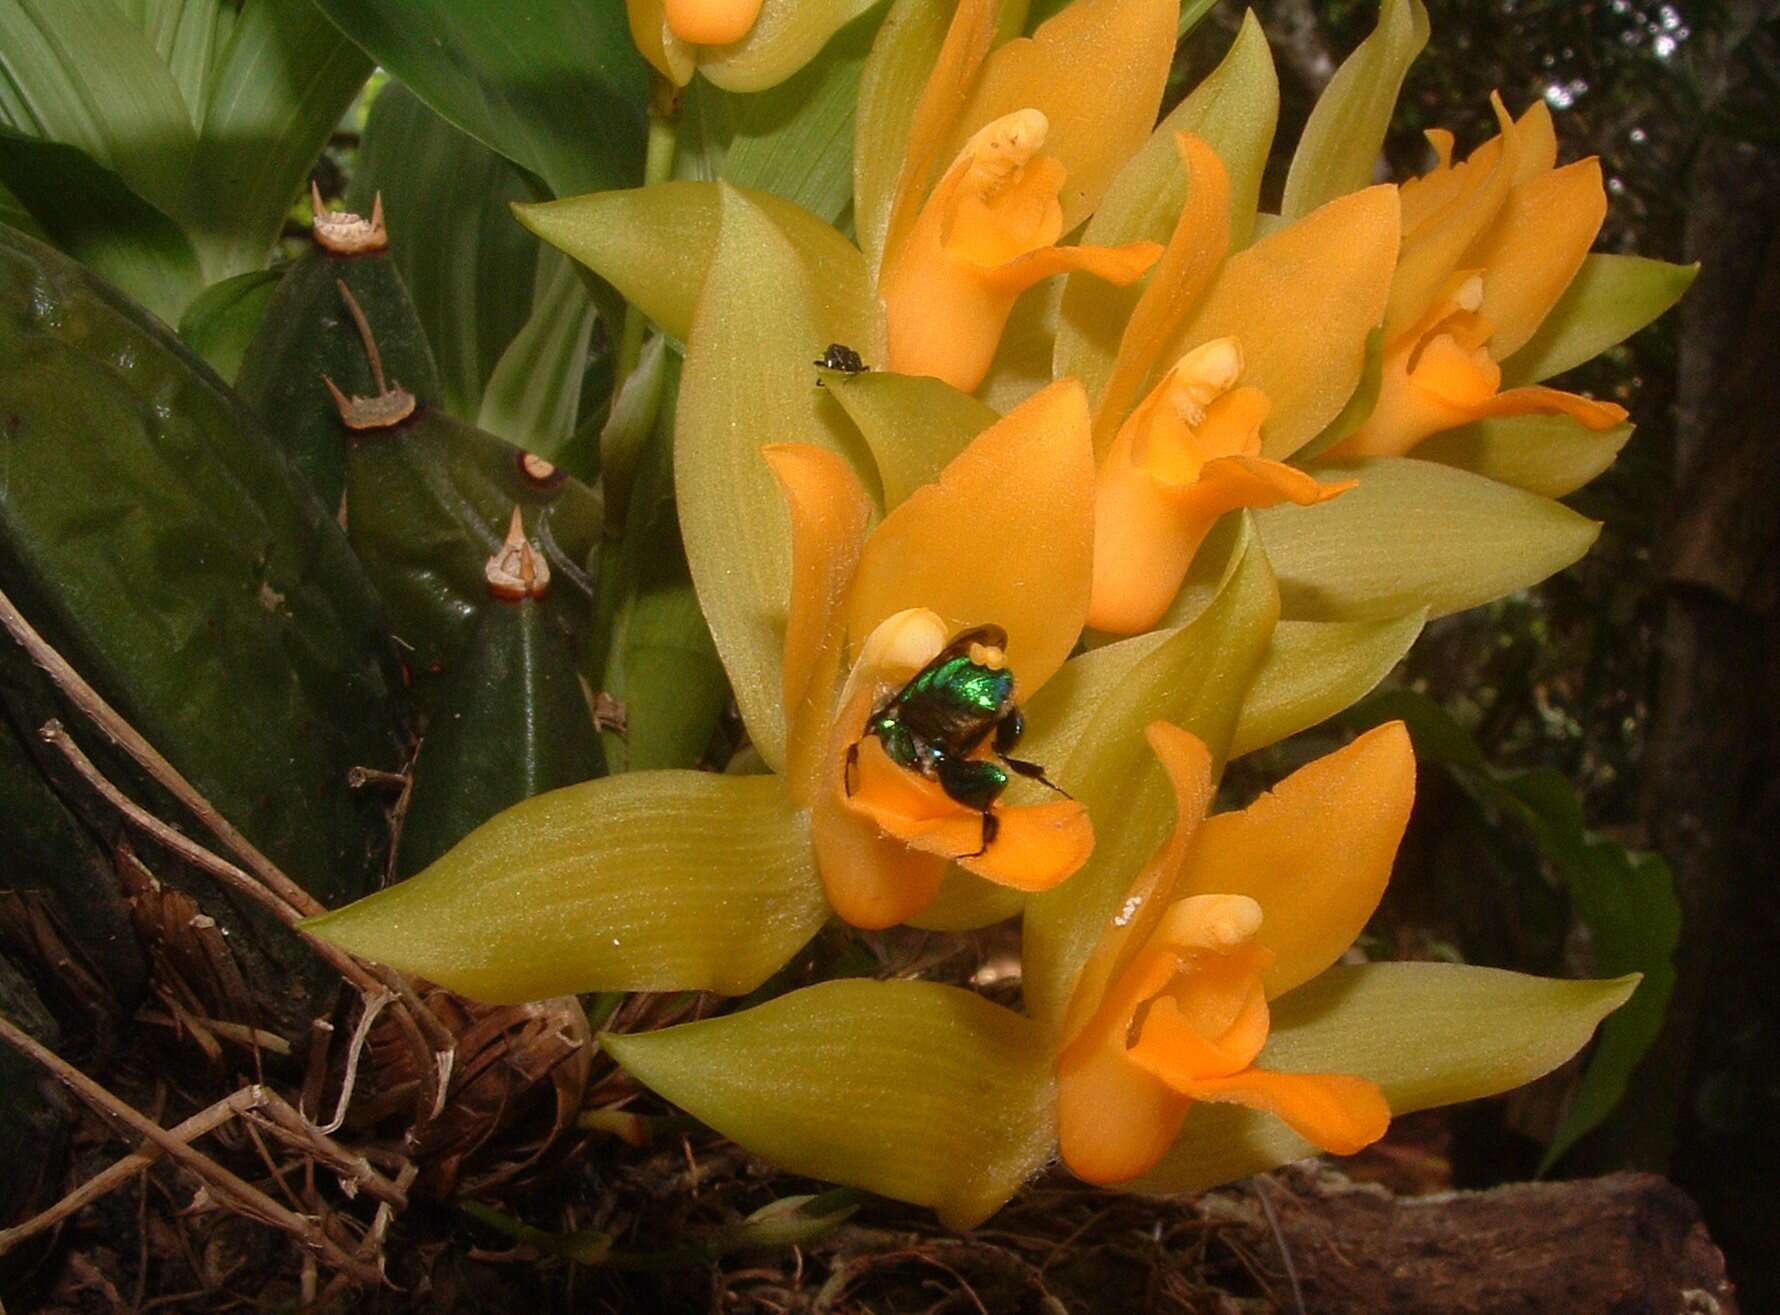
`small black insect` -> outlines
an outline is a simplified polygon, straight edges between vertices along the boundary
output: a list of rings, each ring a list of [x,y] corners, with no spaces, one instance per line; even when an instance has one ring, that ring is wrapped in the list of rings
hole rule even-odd
[[[839,343],[831,343],[813,364],[822,369],[835,371],[849,375],[854,375],[868,371],[870,367],[865,364],[861,356],[855,349]],[[822,380],[818,378],[818,386],[822,386]]]
[[[1046,777],[1041,765],[1008,756],[1023,734],[1024,718],[1013,702],[1015,677],[1005,664],[1006,633],[1000,626],[988,625],[963,631],[894,695],[871,713],[861,734],[877,737],[891,761],[937,782],[951,799],[982,812],[981,847],[967,858],[983,854],[995,840],[1000,823],[990,810],[1010,782],[1008,772],[994,762],[970,756],[991,736],[993,753],[1010,771],[1037,781],[1068,796]],[[845,787],[850,796],[858,743],[848,750]]]

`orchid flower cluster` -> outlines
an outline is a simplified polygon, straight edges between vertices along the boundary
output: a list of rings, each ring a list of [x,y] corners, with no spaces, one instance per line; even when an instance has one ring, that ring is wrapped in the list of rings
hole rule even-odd
[[[1605,469],[1630,433],[1623,408],[1540,384],[1646,324],[1685,290],[1688,270],[1591,251],[1606,205],[1597,161],[1560,166],[1550,112],[1495,105],[1499,134],[1462,154],[1450,133],[1430,132],[1434,167],[1400,184],[1371,181],[1397,87],[1429,35],[1421,0],[1384,0],[1377,29],[1334,77],[1297,147],[1278,214],[1259,208],[1279,97],[1270,53],[1251,15],[1213,74],[1156,124],[1180,23],[1179,0],[1073,0],[1023,36],[1019,4],[895,0],[859,73],[849,233],[776,194],[694,177],[519,208],[523,222],[615,286],[683,360],[671,435],[678,516],[696,591],[756,758],[753,772],[638,771],[539,796],[498,815],[417,877],[312,924],[328,940],[480,998],[505,1002],[587,990],[755,991],[833,915],[858,928],[966,929],[1021,918],[1023,1012],[932,981],[831,980],[711,1020],[602,1042],[640,1082],[784,1168],[931,1206],[959,1228],[982,1221],[1053,1157],[1085,1181],[1159,1192],[1201,1188],[1313,1152],[1352,1153],[1380,1138],[1393,1115],[1518,1086],[1572,1056],[1636,981],[1550,981],[1466,965],[1356,962],[1351,947],[1379,902],[1412,806],[1416,766],[1401,723],[1375,728],[1240,809],[1218,806],[1224,763],[1327,720],[1373,688],[1426,622],[1532,584],[1585,554],[1599,528],[1554,500]],[[790,74],[868,7],[843,0],[629,0],[632,33],[665,82],[755,91]]]

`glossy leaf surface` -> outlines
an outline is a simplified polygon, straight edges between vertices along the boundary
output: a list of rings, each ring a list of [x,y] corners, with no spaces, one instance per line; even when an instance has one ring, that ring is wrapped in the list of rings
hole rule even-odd
[[[529,314],[540,243],[514,220],[511,203],[538,200],[537,185],[520,168],[442,118],[401,83],[392,81],[377,94],[367,120],[347,197],[347,209],[369,215],[378,192],[383,198],[392,258],[399,269],[436,360],[443,390],[441,404],[460,418],[475,420],[487,380]]]
[[[476,0],[314,0],[347,35],[448,121],[537,176],[558,196],[633,184],[641,177],[648,70],[633,45],[622,6],[606,0],[531,0],[522,12]]]

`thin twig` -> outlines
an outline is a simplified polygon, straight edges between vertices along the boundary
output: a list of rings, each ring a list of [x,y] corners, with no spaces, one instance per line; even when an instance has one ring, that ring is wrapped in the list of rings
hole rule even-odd
[[[46,1048],[0,1015],[0,1038],[47,1070],[84,1102],[108,1120],[125,1125],[159,1147],[161,1151],[199,1179],[208,1190],[231,1202],[237,1211],[285,1231],[338,1269],[366,1283],[379,1283],[381,1274],[341,1248],[324,1230],[317,1219],[295,1213],[140,1113]]]
[[[356,1086],[357,1070],[360,1058],[375,1019],[393,998],[387,991],[365,996],[360,1019],[350,1041],[342,1084],[334,1117],[319,1129],[323,1134],[331,1134],[343,1126],[352,1095]]]
[[[98,1198],[122,1186],[162,1157],[160,1147],[149,1145],[123,1157],[70,1192],[50,1207],[17,1225],[0,1231],[0,1254],[4,1254],[23,1241],[58,1224]],[[230,1120],[256,1100],[258,1088],[250,1086],[242,1089],[202,1110],[167,1131],[168,1135],[184,1142],[190,1142]]]
[[[302,915],[286,901],[241,869],[168,825],[128,797],[100,772],[57,719],[51,719],[38,730],[39,738],[62,753],[76,773],[126,821],[184,861],[263,906],[288,927],[298,930]],[[372,973],[332,944],[305,937],[316,952],[354,986],[367,993],[384,993],[385,987]]]
[[[1255,1194],[1271,1229],[1282,1259],[1291,1290],[1297,1315],[1306,1315],[1303,1294],[1292,1253],[1281,1228],[1269,1195],[1267,1179],[1263,1176],[1258,1176],[1253,1179]]]
[[[69,699],[160,785],[168,789],[195,817],[291,908],[307,916],[316,916],[328,910],[277,867],[211,805],[189,781],[116,711],[32,626],[4,592],[0,590],[0,622]]]
[[[4,591],[0,589],[0,624],[48,675],[64,695],[243,862],[290,910],[311,917],[327,912],[326,908],[253,846],[208,800],[75,670],[71,664],[37,632]],[[407,1007],[396,1016],[416,1051],[435,1051],[431,1067],[422,1059],[419,1124],[427,1122],[443,1108],[456,1044],[449,1030],[423,1002],[405,976],[378,965],[368,975],[398,995]],[[362,992],[373,989],[366,981],[368,971],[342,952],[314,938],[306,938],[322,958]],[[180,835],[155,819],[156,825],[169,834]],[[206,850],[205,855],[217,864],[225,861]],[[111,787],[119,801],[125,796]],[[93,777],[104,780],[95,767]]]

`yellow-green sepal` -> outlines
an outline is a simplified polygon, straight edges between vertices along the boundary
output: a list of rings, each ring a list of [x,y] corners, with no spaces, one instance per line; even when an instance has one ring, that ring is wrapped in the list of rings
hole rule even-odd
[[[936,1210],[948,1226],[963,1229],[983,1222],[1050,1158],[1055,1143],[1052,1056],[1045,1031],[1030,1020],[959,988],[929,982],[839,980],[800,990],[745,1012],[639,1035],[603,1034],[602,1047],[634,1077],[727,1137],[790,1172],[862,1188]]]
[[[892,207],[906,156],[916,108],[940,52],[952,17],[951,7],[922,0],[895,0],[877,36],[860,75],[853,154],[854,224],[870,269],[875,273],[881,263]]]
[[[542,794],[499,813],[413,878],[304,924],[305,931],[360,956],[435,981],[474,999],[502,1003],[591,991],[704,990],[733,995],[750,992],[786,962],[826,920],[829,910],[814,865],[806,815],[792,804],[779,779],[662,770],[611,777]]]
[[[722,208],[719,183],[676,180],[636,189],[596,192],[552,202],[514,205],[519,222],[608,281],[667,333],[684,342],[690,334],[694,310],[717,247]],[[733,189],[748,199],[816,277],[845,272],[831,268],[856,263],[859,254],[829,225],[790,201],[751,189]]]
[[[727,46],[701,48],[698,65],[699,71],[716,85],[730,92],[760,92],[785,80],[814,59],[836,32],[871,7],[878,0],[766,0],[755,23],[745,38]]]
[[[1266,652],[1279,612],[1278,591],[1264,551],[1250,530],[1219,595],[1196,620],[1176,631],[1124,671],[1079,725],[1079,734],[1066,760],[1051,759],[1054,778],[1087,806],[1095,826],[1095,850],[1086,864],[1068,881],[1028,900],[1022,929],[1025,1003],[1034,1017],[1053,1023],[1062,1018],[1079,971],[1127,894],[1132,881],[1174,824],[1175,796],[1143,733],[1150,723],[1163,720],[1191,731],[1208,745],[1216,771],[1227,755],[1247,693]],[[1062,715],[1040,704],[1049,687],[1033,701],[1030,721]],[[1081,682],[1084,694],[1099,682]]]
[[[883,488],[886,511],[897,506],[918,487],[936,481],[942,469],[999,416],[989,406],[935,378],[871,372],[849,376],[827,370],[823,375],[832,395],[852,420],[870,450]]]
[[[1379,621],[1330,622],[1282,621],[1275,627],[1267,653],[1249,689],[1229,750],[1232,758],[1258,750],[1318,724],[1352,706],[1378,685],[1406,654],[1423,629],[1426,614],[1419,612],[1403,617]]]
[[[1284,1071],[1353,1074],[1379,1083],[1395,1115],[1487,1096],[1518,1087],[1556,1068],[1586,1044],[1603,1018],[1626,1001],[1638,983],[1637,975],[1608,980],[1558,980],[1465,965],[1425,963],[1384,963],[1335,968],[1272,1003],[1272,1032],[1256,1066]],[[1157,1166],[1131,1186],[1140,1192],[1196,1192],[1317,1153],[1315,1148],[1269,1115],[1235,1106],[1200,1103],[1190,1109],[1179,1140]]]
[[[1357,479],[1358,487],[1314,507],[1283,506],[1252,513],[1279,580],[1284,617],[1301,620],[1385,620],[1425,609],[1430,619],[1463,610],[1533,584],[1574,563],[1589,550],[1600,525],[1553,501],[1450,466],[1406,458],[1375,458],[1314,467],[1319,479]]]
[[[1636,427],[1626,423],[1599,432],[1564,414],[1535,414],[1490,418],[1436,434],[1416,446],[1416,459],[1452,466],[1546,497],[1560,498],[1587,484],[1612,464]]]
[[[1375,29],[1337,70],[1321,94],[1302,133],[1288,173],[1281,213],[1290,222],[1334,199],[1370,184],[1405,74],[1427,43],[1430,30],[1428,14],[1421,0],[1384,0]]]
[[[1637,332],[1671,308],[1691,285],[1699,271],[1698,263],[1683,265],[1632,255],[1596,253],[1587,256],[1573,281],[1530,339],[1502,364],[1504,388],[1539,382],[1588,360]]]
[[[869,359],[879,359],[880,331],[859,253],[842,241],[843,258],[814,263],[772,218],[769,210],[733,188],[719,183],[721,219],[713,264],[697,303],[680,387],[675,438],[675,487],[685,548],[697,594],[751,738],[769,766],[782,769],[786,731],[781,657],[790,595],[791,530],[780,490],[760,450],[767,443],[790,441],[825,446],[869,472],[871,459],[813,363],[831,342],[853,346]]]

